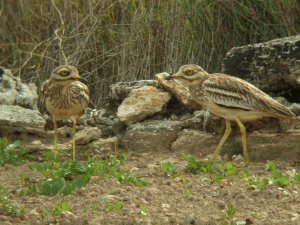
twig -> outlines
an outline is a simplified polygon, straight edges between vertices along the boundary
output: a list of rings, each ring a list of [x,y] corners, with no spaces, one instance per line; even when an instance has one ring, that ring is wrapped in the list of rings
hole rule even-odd
[[[63,64],[68,64],[67,59],[64,53],[63,47],[62,46],[63,40],[62,36],[63,37],[65,32],[65,28],[63,19],[62,15],[60,11],[57,7],[54,2],[54,0],[51,0],[51,2],[53,6],[57,12],[59,16],[60,20],[61,27],[55,30],[54,32],[56,37],[55,39],[58,39],[58,43],[60,52],[59,62],[62,63],[61,56],[63,57]],[[57,33],[60,31],[61,31],[61,36]]]

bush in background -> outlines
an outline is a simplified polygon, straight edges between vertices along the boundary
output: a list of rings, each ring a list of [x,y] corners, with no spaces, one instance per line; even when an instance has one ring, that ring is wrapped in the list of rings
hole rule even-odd
[[[53,68],[67,60],[78,67],[81,75],[87,79],[92,95],[92,100],[96,106],[102,106],[105,101],[108,90],[110,84],[119,81],[127,81],[139,79],[152,79],[155,74],[162,71],[173,72],[182,64],[191,63],[197,63],[210,72],[220,71],[222,60],[229,49],[236,46],[266,41],[272,39],[297,34],[300,30],[300,2],[296,0],[166,0],[55,0],[48,1],[37,0],[1,0],[0,5],[0,66],[12,69],[15,75],[20,75],[23,80],[35,82],[38,86],[42,81],[48,78]]]

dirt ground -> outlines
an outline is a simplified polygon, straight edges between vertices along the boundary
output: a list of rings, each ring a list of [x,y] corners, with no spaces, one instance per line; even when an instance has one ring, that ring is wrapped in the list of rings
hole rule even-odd
[[[149,182],[147,187],[137,187],[130,183],[122,183],[112,178],[97,176],[93,177],[88,184],[71,195],[65,196],[20,195],[21,191],[26,189],[25,183],[20,180],[20,175],[34,177],[38,174],[30,170],[28,166],[37,162],[31,161],[19,166],[7,165],[0,167],[0,184],[6,188],[9,198],[25,208],[26,214],[20,218],[14,218],[10,216],[0,215],[0,225],[19,224],[59,224],[63,225],[72,224],[80,225],[87,224],[110,224],[114,225],[145,224],[157,225],[162,224],[212,224],[230,224],[230,222],[226,216],[226,209],[235,208],[236,212],[231,224],[253,224],[280,225],[300,224],[300,184],[294,184],[283,188],[273,185],[268,185],[264,188],[252,191],[242,177],[243,172],[248,171],[249,175],[266,176],[270,173],[265,169],[266,163],[251,162],[247,169],[239,164],[237,174],[231,177],[226,177],[219,183],[210,182],[210,176],[205,174],[195,175],[184,171],[187,163],[181,156],[182,152],[164,152],[160,153],[134,152],[125,152],[127,159],[125,166],[127,172]],[[281,161],[275,160],[276,166],[286,174],[291,173],[295,170],[299,172],[299,167],[293,160],[287,161]],[[55,216],[47,213],[50,208],[63,201],[68,202],[71,206],[70,212]],[[174,162],[180,175],[176,177],[165,176],[161,168],[161,163],[167,161]],[[103,202],[108,202],[112,205],[122,205],[109,211]],[[195,153],[195,157],[200,156]]]

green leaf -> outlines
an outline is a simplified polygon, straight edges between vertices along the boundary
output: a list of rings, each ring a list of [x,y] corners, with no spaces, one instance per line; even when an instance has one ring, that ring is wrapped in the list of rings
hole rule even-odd
[[[65,179],[63,178],[58,178],[60,179],[50,180],[52,179],[46,180],[41,183],[40,190],[42,194],[46,195],[53,196],[61,192],[63,189],[65,185]]]

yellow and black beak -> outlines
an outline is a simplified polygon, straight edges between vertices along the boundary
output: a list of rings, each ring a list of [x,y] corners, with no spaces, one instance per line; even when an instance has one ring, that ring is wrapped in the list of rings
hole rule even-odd
[[[71,78],[76,79],[80,79],[82,78],[78,75],[80,74],[74,74],[76,75],[72,75]]]

